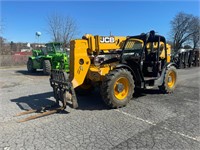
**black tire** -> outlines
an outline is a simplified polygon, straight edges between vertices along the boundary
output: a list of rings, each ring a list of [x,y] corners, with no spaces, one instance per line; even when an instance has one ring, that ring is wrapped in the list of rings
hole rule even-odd
[[[164,76],[163,82],[161,86],[159,86],[159,90],[160,89],[162,93],[171,93],[175,90],[177,82],[177,71],[175,67],[174,66],[170,66],[170,67],[166,69]]]
[[[30,73],[35,72],[36,72],[36,69],[33,68],[33,63],[32,59],[29,59],[27,63],[27,68],[28,72],[32,72]]]
[[[101,90],[101,94],[104,101],[109,107],[114,108],[118,108],[126,106],[132,97],[134,92],[134,86],[135,88],[134,81],[132,75],[128,70],[121,68],[119,69],[117,69],[110,71],[110,73],[105,76],[102,82]]]
[[[43,63],[43,73],[46,75],[50,75],[51,71],[51,64],[49,60],[44,60]]]
[[[84,81],[84,83],[80,86],[76,87],[75,90],[76,94],[82,96],[91,94],[94,89],[94,87],[92,85],[90,81]]]

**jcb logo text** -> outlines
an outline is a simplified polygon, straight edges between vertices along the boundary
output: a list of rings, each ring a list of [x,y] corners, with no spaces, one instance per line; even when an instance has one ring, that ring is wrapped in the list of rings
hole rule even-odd
[[[101,43],[114,43],[115,41],[114,37],[101,37],[100,42]]]

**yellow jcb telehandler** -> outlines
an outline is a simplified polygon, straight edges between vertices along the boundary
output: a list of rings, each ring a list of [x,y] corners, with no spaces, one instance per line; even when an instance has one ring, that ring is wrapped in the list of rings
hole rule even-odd
[[[100,91],[102,98],[107,105],[112,108],[119,108],[127,105],[136,89],[144,89],[148,86],[158,86],[163,93],[169,93],[173,92],[176,86],[177,76],[176,65],[170,61],[171,48],[166,42],[165,37],[158,35],[157,36],[153,30],[148,33],[134,36],[124,37],[107,37],[87,35],[80,39],[72,40],[70,43],[70,68],[69,79],[67,73],[61,70],[52,70],[51,72],[50,83],[53,89],[54,94],[57,104],[60,100],[63,104],[63,109],[65,109],[68,101],[72,102],[74,108],[78,108],[76,94],[81,93],[89,93],[94,87],[99,86],[101,90]],[[119,48],[123,45],[122,49]]]

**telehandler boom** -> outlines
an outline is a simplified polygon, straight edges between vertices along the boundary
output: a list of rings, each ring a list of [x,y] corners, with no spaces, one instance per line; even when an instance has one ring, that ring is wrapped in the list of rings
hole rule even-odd
[[[50,83],[53,89],[55,99],[58,104],[60,100],[63,104],[63,108],[65,109],[68,101],[72,102],[74,108],[78,107],[76,96],[76,94],[87,94],[95,87],[100,86],[102,98],[107,105],[112,108],[119,108],[127,105],[136,89],[143,89],[149,86],[158,86],[163,93],[169,93],[173,92],[176,86],[177,74],[176,69],[176,65],[170,61],[171,48],[166,42],[165,37],[158,35],[157,36],[153,30],[148,33],[134,36],[124,37],[109,36],[109,37],[86,35],[81,39],[72,40],[70,43],[70,68],[69,79],[66,72],[62,70],[52,70],[51,72]]]

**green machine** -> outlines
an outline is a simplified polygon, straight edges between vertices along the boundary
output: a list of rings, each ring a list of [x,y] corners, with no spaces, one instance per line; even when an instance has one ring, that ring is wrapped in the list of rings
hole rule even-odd
[[[49,75],[51,71],[51,69],[55,69],[64,70],[67,72],[69,72],[69,52],[63,48],[63,44],[58,42],[51,42],[46,44],[45,43],[45,47],[40,49],[32,50],[32,56],[28,57],[27,68],[29,72],[34,72],[38,69],[43,69],[43,73],[47,75]]]

